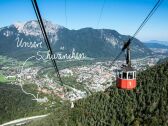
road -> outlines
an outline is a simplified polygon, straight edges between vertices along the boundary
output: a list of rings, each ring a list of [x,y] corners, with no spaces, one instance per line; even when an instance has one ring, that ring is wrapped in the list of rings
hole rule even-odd
[[[0,125],[1,126],[20,126],[34,120],[38,120],[46,117],[50,114],[45,114],[47,115],[43,115],[28,117],[19,119],[8,122]]]

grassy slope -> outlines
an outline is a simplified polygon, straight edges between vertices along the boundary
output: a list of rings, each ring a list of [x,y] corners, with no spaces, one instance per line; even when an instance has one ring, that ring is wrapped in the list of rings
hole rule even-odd
[[[0,82],[3,83],[7,82],[6,78],[1,74],[0,75]]]

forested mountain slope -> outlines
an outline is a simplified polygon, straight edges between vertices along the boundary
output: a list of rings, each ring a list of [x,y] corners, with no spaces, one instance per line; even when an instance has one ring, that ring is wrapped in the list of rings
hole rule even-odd
[[[45,25],[49,40],[54,54],[56,53],[65,54],[71,54],[74,49],[76,53],[84,53],[86,57],[95,58],[113,58],[118,54],[121,49],[123,45],[123,42],[127,41],[131,37],[127,35],[123,35],[114,30],[108,29],[102,29],[84,28],[77,30],[71,30],[59,25],[58,25],[46,20],[44,20],[44,25]],[[22,60],[29,57],[33,55],[36,55],[37,51],[46,51],[46,45],[43,39],[41,32],[40,27],[37,21],[36,20],[32,20],[24,23],[16,23],[6,27],[0,28],[0,51],[1,55],[3,55],[17,58]],[[137,58],[151,55],[152,51],[145,46],[144,45],[141,41],[135,38],[132,43],[131,46],[132,51],[131,52],[133,58],[137,57]]]
[[[24,93],[22,91],[20,87],[20,86],[12,84],[4,83],[0,82],[0,102],[1,100],[0,109],[0,125],[7,122],[17,119],[27,117],[39,115],[44,114],[46,114],[52,111],[53,108],[51,107],[47,107],[51,104],[49,103],[39,103],[34,100],[32,100],[32,96],[31,95],[27,95]],[[36,90],[35,86],[30,84],[28,85],[24,85],[24,88],[29,91],[35,94]],[[54,106],[56,107],[60,105],[61,105],[58,101],[57,104]]]
[[[56,111],[51,114],[49,118],[39,122],[35,122],[29,125],[36,126],[142,126],[168,126],[168,62],[163,64],[157,65],[142,72],[138,74],[137,81],[137,89],[130,91],[118,89],[114,86],[109,88],[104,92],[100,92],[96,93],[85,99],[80,100],[75,103],[75,107],[71,109],[69,106],[66,106],[62,109]]]
[[[32,99],[31,96],[28,96],[24,94],[19,86],[3,83],[0,82],[0,102],[1,100],[0,109],[0,124],[16,119],[23,117],[25,117],[31,115],[31,114],[36,115],[36,114],[40,109],[36,112],[34,111],[36,106],[36,102],[31,100]]]

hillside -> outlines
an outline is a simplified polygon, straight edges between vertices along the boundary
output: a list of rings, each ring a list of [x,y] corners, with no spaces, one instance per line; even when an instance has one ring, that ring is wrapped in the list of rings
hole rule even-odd
[[[13,120],[25,117],[34,116],[42,114],[45,114],[50,112],[54,109],[60,106],[61,106],[62,103],[58,102],[57,98],[53,99],[51,97],[48,97],[50,101],[51,98],[52,100],[57,102],[54,107],[48,107],[52,105],[51,104],[50,102],[48,103],[39,103],[31,99],[33,98],[29,95],[24,94],[21,89],[20,86],[16,85],[9,84],[0,82],[0,102],[1,100],[0,109],[0,124]],[[36,92],[35,87],[35,86],[30,84],[28,85],[24,85],[24,89],[25,87],[27,91],[28,90],[32,92]],[[42,95],[41,93],[40,95]]]
[[[104,92],[100,92],[96,93],[85,99],[80,100],[75,103],[75,107],[72,109],[68,106],[64,106],[63,109],[58,110],[54,112],[49,117],[42,121],[30,124],[30,126],[131,126],[129,125],[136,126],[160,126],[158,125],[167,126],[168,124],[168,84],[168,62],[163,64],[157,65],[142,72],[138,74],[137,83],[139,84],[135,90],[130,91],[118,89],[114,86],[109,88]]]
[[[161,59],[156,63],[158,64],[162,64],[168,62],[168,57],[167,57],[163,59]]]
[[[74,49],[76,53],[84,53],[86,57],[95,58],[112,58],[116,56],[119,52],[123,46],[123,42],[127,41],[130,36],[125,35],[121,35],[121,34],[114,30],[108,29],[102,29],[84,28],[77,30],[71,30],[66,28],[62,26],[56,25],[51,22],[44,20],[44,22],[52,48],[54,51],[54,53],[69,54],[71,54]],[[34,20],[23,23],[16,23],[6,27],[0,28],[0,54],[6,55],[17,58],[27,58],[33,55],[36,55],[37,51],[45,51],[47,50],[37,21]],[[149,55],[153,52],[143,45],[143,44],[140,40],[136,39],[134,39],[131,45],[132,47],[132,53],[131,53],[133,57],[140,57]]]

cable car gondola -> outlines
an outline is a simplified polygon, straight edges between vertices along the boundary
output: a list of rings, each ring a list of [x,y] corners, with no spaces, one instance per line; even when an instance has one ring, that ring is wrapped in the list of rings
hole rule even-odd
[[[129,45],[128,47],[127,45],[126,56],[126,65],[123,65],[121,69],[119,70],[117,70],[116,78],[117,86],[118,88],[123,89],[130,90],[135,88],[136,86],[136,70],[131,67],[130,51]]]

